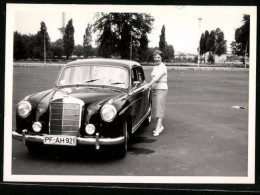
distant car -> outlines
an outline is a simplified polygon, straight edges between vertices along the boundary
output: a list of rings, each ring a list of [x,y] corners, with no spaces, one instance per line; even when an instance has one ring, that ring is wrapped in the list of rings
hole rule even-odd
[[[12,132],[13,139],[21,140],[27,147],[30,152],[35,153],[39,152],[39,148],[45,145],[67,146],[94,145],[97,150],[106,145],[114,145],[117,149],[117,153],[120,157],[124,157],[127,151],[128,139],[143,123],[147,125],[151,122],[151,108],[152,104],[151,89],[144,87],[147,85],[144,73],[141,65],[134,61],[110,59],[88,59],[86,60],[78,60],[67,64],[60,72],[54,88],[34,94],[26,96],[22,101],[18,103],[16,113],[16,130]]]

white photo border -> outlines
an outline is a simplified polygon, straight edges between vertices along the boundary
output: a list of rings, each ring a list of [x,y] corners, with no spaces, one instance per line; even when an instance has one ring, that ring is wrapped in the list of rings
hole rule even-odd
[[[73,4],[69,5],[63,4],[23,4],[7,3],[6,8],[6,45],[5,68],[5,79],[4,126],[4,157],[3,182],[52,182],[103,183],[154,183],[158,184],[162,183],[175,184],[177,183],[186,184],[251,184],[255,183],[255,140],[256,88],[256,48],[257,10],[257,6],[229,6],[229,8],[242,9],[246,7],[250,15],[250,59],[249,82],[249,105],[248,140],[248,175],[244,177],[218,177],[184,176],[100,176],[76,176],[54,175],[14,175],[11,173],[12,155],[12,137],[11,133],[12,127],[12,114],[13,76],[13,37],[15,18],[15,13],[18,11],[35,11],[39,9],[42,10],[49,8],[62,12],[62,11],[80,9],[84,8],[97,10],[98,12],[122,10],[122,12],[147,12],[147,10],[156,9],[161,11],[163,8],[166,12],[171,9],[171,5],[164,6],[150,5],[77,5]]]

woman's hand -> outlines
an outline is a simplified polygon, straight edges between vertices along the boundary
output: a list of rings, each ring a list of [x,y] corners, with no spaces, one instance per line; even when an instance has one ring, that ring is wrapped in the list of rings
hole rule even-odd
[[[151,87],[147,84],[144,86],[144,90],[148,89],[149,88]]]

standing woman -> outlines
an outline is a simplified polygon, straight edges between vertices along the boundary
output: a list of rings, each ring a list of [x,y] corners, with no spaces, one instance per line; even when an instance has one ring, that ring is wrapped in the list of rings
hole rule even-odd
[[[153,114],[157,119],[157,123],[156,128],[153,132],[155,137],[160,135],[164,129],[163,124],[162,126],[162,121],[164,117],[165,111],[165,105],[166,97],[168,92],[167,77],[167,68],[163,62],[162,63],[163,56],[163,52],[159,50],[155,50],[154,54],[153,55],[155,63],[155,65],[151,74],[152,78],[152,79],[149,84],[148,82],[147,88],[151,86],[152,86],[152,96],[153,110]]]

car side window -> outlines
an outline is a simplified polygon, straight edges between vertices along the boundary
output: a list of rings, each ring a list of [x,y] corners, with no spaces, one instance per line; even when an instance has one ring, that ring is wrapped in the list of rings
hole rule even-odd
[[[145,82],[145,78],[144,73],[142,67],[134,67],[131,72],[132,86],[135,86],[133,85],[134,81],[139,81],[141,85],[142,84]]]
[[[133,68],[131,71],[131,81],[132,87],[134,82],[134,81],[138,81],[138,76],[137,75],[136,68]]]
[[[145,81],[145,78],[143,70],[141,67],[139,67],[137,68],[138,80],[142,83],[146,82]]]

